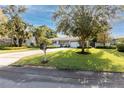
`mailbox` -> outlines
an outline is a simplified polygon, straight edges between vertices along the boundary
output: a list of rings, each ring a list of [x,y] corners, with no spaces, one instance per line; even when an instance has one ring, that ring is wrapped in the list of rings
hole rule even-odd
[[[47,45],[43,43],[40,44],[40,49],[42,50],[46,50],[47,49]]]

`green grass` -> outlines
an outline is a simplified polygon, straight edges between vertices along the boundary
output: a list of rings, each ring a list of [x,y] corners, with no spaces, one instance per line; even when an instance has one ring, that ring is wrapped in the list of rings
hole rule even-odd
[[[0,54],[6,53],[17,52],[25,51],[30,50],[34,50],[39,48],[33,48],[21,47],[0,47]]]
[[[41,61],[43,58],[43,56],[41,55],[35,55],[24,58],[13,64],[14,65],[23,65],[21,66],[27,65],[44,66],[56,67],[57,69],[72,70],[78,70],[95,71],[102,71],[119,72],[124,72],[124,53],[117,52],[117,50],[115,49],[96,49],[92,48],[92,49],[87,50],[92,53],[87,55],[82,55],[75,53],[80,51],[80,49],[73,49],[61,51],[51,53],[47,54],[47,59],[48,57],[49,61],[47,64],[42,64]]]

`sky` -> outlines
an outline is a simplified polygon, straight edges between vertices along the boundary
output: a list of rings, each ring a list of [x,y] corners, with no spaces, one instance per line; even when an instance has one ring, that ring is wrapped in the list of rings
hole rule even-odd
[[[27,23],[31,23],[29,24],[36,26],[42,25],[46,25],[51,28],[54,29],[56,28],[56,24],[53,20],[52,17],[53,13],[57,10],[58,6],[52,5],[35,5],[31,6],[27,6],[28,9],[27,10],[24,14],[21,15],[25,22],[26,21]],[[116,22],[117,21],[115,21],[110,24],[112,24],[112,28],[111,33],[112,37],[124,37],[124,20],[120,20]]]
[[[28,23],[30,23],[32,25],[37,26],[42,25],[46,25],[53,29],[55,29],[55,23],[52,18],[53,14],[57,9],[57,6],[47,5],[49,6],[45,5],[34,5],[32,6],[27,6],[27,9],[25,13],[21,15],[23,16],[22,17],[24,20],[25,21]]]

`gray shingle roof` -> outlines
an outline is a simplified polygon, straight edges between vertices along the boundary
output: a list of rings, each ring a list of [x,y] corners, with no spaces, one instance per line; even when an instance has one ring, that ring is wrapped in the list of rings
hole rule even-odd
[[[57,38],[53,38],[49,40],[56,41],[78,41],[79,40],[78,37],[59,37]]]

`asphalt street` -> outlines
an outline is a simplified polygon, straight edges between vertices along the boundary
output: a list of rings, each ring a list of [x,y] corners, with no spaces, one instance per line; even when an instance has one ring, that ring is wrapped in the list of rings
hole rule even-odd
[[[50,68],[46,68],[38,67],[40,68],[32,67],[10,67],[6,66],[8,67],[1,67],[0,70],[0,87],[3,88],[95,88],[123,88],[124,86],[124,73],[118,73],[100,72],[82,71],[66,71],[58,70]]]

